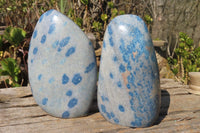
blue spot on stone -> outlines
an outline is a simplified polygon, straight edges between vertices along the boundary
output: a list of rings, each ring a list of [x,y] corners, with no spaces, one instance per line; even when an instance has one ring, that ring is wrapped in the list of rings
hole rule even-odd
[[[121,64],[119,67],[119,71],[122,73],[126,71],[125,66]]]
[[[40,81],[42,77],[42,74],[39,74],[38,77],[39,82]]]
[[[124,40],[122,39],[120,39],[121,46],[120,44],[119,49],[122,54],[124,54],[126,52]]]
[[[69,80],[69,77],[65,74],[63,74],[62,79],[62,84],[67,84]]]
[[[86,67],[85,72],[85,73],[89,73],[95,66],[95,62],[91,63]]]
[[[133,97],[133,93],[131,92],[129,92],[129,94],[132,98]]]
[[[75,85],[79,84],[82,80],[82,78],[80,74],[78,73],[76,74],[75,74],[72,80],[72,83]]]
[[[108,31],[109,35],[112,35],[113,33],[111,26],[108,26]]]
[[[66,92],[67,97],[68,96],[72,96],[72,91],[70,90]]]
[[[127,88],[130,89],[131,88],[129,83],[128,85],[127,83]]]
[[[68,118],[70,115],[71,114],[67,111],[66,111],[62,114],[62,118]]]
[[[38,48],[36,46],[33,50],[33,54],[36,55],[38,51]]]
[[[116,118],[115,117],[114,122],[118,124],[119,122],[120,121]]]
[[[121,57],[123,57],[123,61],[127,63],[129,62],[129,55],[127,54],[125,54]]]
[[[55,31],[55,24],[51,24],[49,28],[49,29],[48,33],[51,34]]]
[[[62,49],[60,46],[57,51],[60,52]]]
[[[102,101],[106,101],[105,100],[104,96],[101,96]]]
[[[120,106],[118,107],[121,112],[125,112],[125,110],[123,106],[122,105],[118,105]]]
[[[40,20],[39,18],[39,22],[42,22],[44,15],[45,14],[41,15]]]
[[[46,39],[46,35],[43,35],[40,42],[43,44],[45,43]]]
[[[113,59],[114,62],[117,62],[118,60],[116,56],[114,56]]]
[[[133,97],[132,99],[131,97],[130,103],[133,107],[134,104]]]
[[[103,48],[107,47],[106,46],[106,44],[104,40],[103,42]]]
[[[112,37],[111,38],[110,36],[109,41],[110,44],[113,48],[114,44]]]
[[[107,118],[110,119],[111,119],[111,117],[110,113],[106,112]]]
[[[31,59],[31,63],[33,63],[33,59]]]
[[[52,77],[53,78],[50,78],[48,82],[51,84],[52,83],[56,80]]]
[[[48,98],[44,98],[42,101],[42,104],[45,105],[47,104],[48,100]]]
[[[113,79],[113,75],[114,74],[110,73],[110,78]]]
[[[70,47],[72,48],[69,48],[65,55],[67,57],[68,57],[74,53],[75,51],[75,47]]]
[[[115,115],[112,111],[110,114],[113,119],[115,116]]]
[[[49,16],[53,11],[53,9],[50,10],[45,13],[45,16]]]
[[[78,101],[76,98],[74,98],[70,100],[68,104],[68,107],[71,108],[72,108],[77,105]]]
[[[92,45],[92,42],[90,40],[89,45]]]
[[[122,86],[121,82],[119,81],[118,80],[117,85],[120,89]]]
[[[59,47],[64,47],[65,46],[69,43],[70,37],[65,37],[65,38],[61,40],[59,45],[61,46]]]
[[[101,109],[103,113],[106,113],[106,109],[105,105],[102,105],[101,103]]]
[[[35,30],[33,34],[33,38],[34,40],[37,36],[37,30]]]
[[[59,42],[57,39],[52,45],[53,48],[56,48],[58,46]]]
[[[128,65],[127,68],[128,71],[131,71],[132,69],[131,65]]]

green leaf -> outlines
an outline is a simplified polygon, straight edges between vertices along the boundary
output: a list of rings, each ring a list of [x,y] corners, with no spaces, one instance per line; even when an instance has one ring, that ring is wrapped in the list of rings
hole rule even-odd
[[[102,21],[106,21],[108,18],[107,14],[101,14],[101,17]]]
[[[88,5],[88,0],[81,0],[81,3],[85,5]]]
[[[112,2],[108,2],[108,7],[110,8],[114,8],[114,3]]]
[[[83,22],[84,21],[80,18],[76,18],[75,22],[80,28],[82,26]]]
[[[124,15],[125,13],[124,9],[123,11],[122,9],[120,12],[119,10],[119,15]]]
[[[24,39],[26,35],[26,31],[25,31],[22,29],[21,28],[7,27],[5,30],[4,34],[4,38],[7,40],[8,40],[9,43],[15,46],[19,46],[20,44]]]

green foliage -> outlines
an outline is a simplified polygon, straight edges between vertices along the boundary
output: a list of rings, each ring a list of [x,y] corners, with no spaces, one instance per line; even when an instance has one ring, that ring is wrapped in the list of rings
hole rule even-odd
[[[108,7],[110,8],[114,8],[114,3],[112,2],[108,2]]]
[[[108,17],[107,14],[101,14],[101,20],[103,21],[107,21]]]
[[[16,47],[18,47],[20,44],[24,39],[26,35],[26,31],[24,31],[24,30],[20,28],[9,27],[7,28],[6,28],[3,36],[7,41],[8,39],[8,42]]]
[[[20,72],[20,70],[19,66],[18,66],[16,61],[12,58],[7,58],[5,59],[0,62],[2,67],[2,69],[0,69],[0,76],[5,76],[5,75],[9,76],[12,82],[10,85],[14,87],[20,86],[18,83],[18,76]]]
[[[94,21],[92,25],[92,28],[96,31],[98,32],[99,31],[102,29],[102,23],[98,22],[99,21]]]
[[[81,3],[85,5],[88,5],[88,0],[81,0]]]
[[[183,79],[186,84],[188,80],[188,73],[191,72],[196,72],[200,71],[200,47],[196,48],[194,48],[194,44],[192,39],[186,34],[182,32],[180,32],[179,35],[179,44],[177,48],[175,50],[176,57],[174,58],[168,58],[169,64],[171,64],[172,72],[173,70],[174,74],[178,76],[178,78],[179,78]]]
[[[78,17],[77,17],[74,22],[80,27],[81,27],[83,23],[83,19]]]
[[[144,21],[145,20],[147,24],[151,24],[153,22],[153,18],[149,15],[146,14],[144,17]]]
[[[66,8],[67,2],[67,0],[60,0],[60,12],[64,14]]]

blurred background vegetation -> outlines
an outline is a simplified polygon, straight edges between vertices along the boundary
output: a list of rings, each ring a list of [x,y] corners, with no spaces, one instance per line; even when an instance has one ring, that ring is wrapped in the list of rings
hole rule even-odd
[[[104,33],[107,25],[112,19],[118,15],[127,14],[134,14],[140,16],[146,23],[153,39],[160,40],[164,40],[169,43],[164,50],[161,50],[163,57],[169,60],[170,67],[173,73],[184,82],[187,83],[187,73],[190,71],[199,71],[200,66],[199,53],[198,42],[200,38],[196,37],[198,26],[200,27],[199,21],[200,11],[200,0],[189,1],[185,0],[182,1],[178,0],[175,2],[171,0],[97,0],[0,0],[0,59],[1,63],[0,70],[0,76],[7,75],[9,78],[1,80],[2,87],[18,86],[27,85],[28,83],[28,75],[27,62],[29,43],[35,26],[41,14],[50,9],[55,9],[61,12],[70,18],[86,33],[91,33],[95,38],[97,45],[94,50],[97,50],[101,48]],[[195,29],[188,33],[193,38],[191,38],[186,34],[180,31],[185,31],[183,26]],[[177,25],[182,24],[182,30]],[[190,26],[192,20],[194,24]]]

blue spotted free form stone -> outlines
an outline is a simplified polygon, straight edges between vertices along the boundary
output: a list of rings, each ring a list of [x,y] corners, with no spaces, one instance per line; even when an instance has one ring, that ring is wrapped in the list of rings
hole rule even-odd
[[[101,113],[107,120],[113,123],[125,126],[132,127],[146,127],[152,125],[156,119],[159,113],[160,103],[160,88],[159,73],[155,53],[151,39],[146,26],[142,19],[140,17],[133,15],[123,15],[117,17],[112,20],[108,26],[104,36],[103,46],[101,58],[99,77],[98,86],[98,106]]]
[[[29,78],[33,94],[35,100],[41,108],[51,115],[58,117],[66,118],[77,117],[85,115],[88,110],[91,103],[94,95],[97,77],[96,68],[96,64],[94,50],[89,40],[79,27],[71,20],[62,14],[55,10],[49,10],[41,16],[35,28],[31,39],[29,53],[28,61],[29,69]]]

